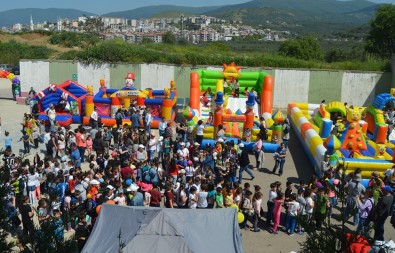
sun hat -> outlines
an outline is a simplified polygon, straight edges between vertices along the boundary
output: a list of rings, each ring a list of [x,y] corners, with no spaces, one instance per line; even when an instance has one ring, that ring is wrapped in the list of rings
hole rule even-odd
[[[185,146],[185,143],[183,142],[180,143],[181,146]]]
[[[217,142],[222,143],[224,142],[224,139],[223,138],[219,138],[217,141]]]
[[[187,164],[189,165],[192,165],[194,163],[190,160],[189,159]]]
[[[106,188],[110,190],[114,190],[115,189],[112,185],[108,185]]]
[[[145,147],[145,146],[141,144],[137,147],[144,149]]]
[[[185,174],[186,170],[185,172],[185,169],[181,169],[179,172],[179,174]]]
[[[374,171],[373,173],[372,171],[372,177],[378,178],[380,176],[378,171]]]
[[[243,142],[242,144],[241,142],[238,146],[241,148],[245,147],[244,146]]]
[[[199,146],[201,145],[197,142],[195,142],[194,144],[195,146]]]
[[[132,183],[132,179],[126,179],[125,181],[125,185],[128,186],[130,186]]]
[[[148,184],[142,183],[141,186],[141,190],[144,192],[150,191],[152,188],[152,184]]]
[[[389,192],[393,192],[393,188],[391,186],[387,185],[383,187],[382,186],[382,190]]]
[[[114,150],[111,154],[112,158],[113,157],[117,156],[117,152],[115,151]]]
[[[161,141],[165,138],[162,136],[161,136],[159,137],[159,141]]]

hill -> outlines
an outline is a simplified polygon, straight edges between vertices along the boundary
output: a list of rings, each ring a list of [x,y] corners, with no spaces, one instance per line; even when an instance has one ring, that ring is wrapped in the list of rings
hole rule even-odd
[[[74,19],[80,16],[86,15],[89,16],[95,15],[95,14],[75,9],[63,9],[53,8],[47,9],[29,8],[24,9],[16,9],[0,12],[0,26],[8,26],[12,25],[16,23],[29,24],[30,22],[30,17],[32,16],[34,22],[42,22],[47,21],[52,22],[56,22],[58,18],[67,18]]]
[[[217,6],[203,7],[187,7],[183,6],[165,5],[154,5],[152,6],[143,7],[131,10],[116,12],[112,12],[104,14],[101,16],[121,17],[129,19],[133,19],[148,18],[155,16],[160,13],[167,12],[173,12],[195,14],[199,15],[209,11],[213,11],[222,7]]]

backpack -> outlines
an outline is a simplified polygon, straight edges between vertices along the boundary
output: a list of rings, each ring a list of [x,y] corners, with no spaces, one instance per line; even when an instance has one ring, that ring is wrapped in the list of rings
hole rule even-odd
[[[375,222],[377,219],[377,215],[378,217],[377,213],[376,206],[375,206],[373,201],[369,199],[369,200],[372,204],[372,208],[369,212],[367,217],[368,221],[370,221]]]
[[[144,166],[142,169],[142,181],[145,183],[151,183],[151,178],[149,174],[150,168],[149,166]]]

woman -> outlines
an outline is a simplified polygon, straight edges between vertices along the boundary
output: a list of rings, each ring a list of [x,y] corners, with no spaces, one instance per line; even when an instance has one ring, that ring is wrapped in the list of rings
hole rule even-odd
[[[207,208],[208,204],[207,199],[208,191],[207,193],[208,185],[205,183],[203,183],[200,188],[200,190],[198,194],[198,199],[197,208],[199,209],[203,209]]]
[[[219,139],[223,139],[225,134],[225,132],[224,128],[222,124],[220,124],[218,125],[217,138]]]
[[[174,208],[174,195],[172,191],[173,189],[173,185],[169,184],[168,186],[167,184],[166,190],[164,194],[165,198],[165,207],[168,208]]]
[[[198,123],[196,131],[196,141],[200,144],[198,145],[202,145],[203,137],[203,136],[205,125],[204,125],[202,120],[199,120]]]
[[[135,160],[136,161],[141,163],[146,161],[148,160],[147,151],[146,153],[145,148],[141,143],[138,147],[138,149],[136,153]]]
[[[368,219],[368,215],[371,211],[374,205],[374,201],[373,192],[371,189],[367,189],[363,198],[360,194],[356,199],[357,205],[359,209],[359,221],[357,229],[357,233],[360,235],[368,235],[369,231],[370,220]]]
[[[254,154],[256,159],[256,169],[258,170],[262,167],[260,167],[262,159],[261,153],[263,145],[263,142],[260,135],[258,133],[256,141],[253,147]]]
[[[175,186],[177,182],[178,172],[179,172],[179,168],[177,164],[177,162],[175,158],[172,158],[170,162],[168,170],[169,174],[173,179],[172,182],[173,186]]]
[[[179,137],[185,142],[187,141],[187,127],[184,122],[180,122],[182,123],[177,124],[176,131]]]
[[[286,156],[287,154],[287,150],[284,143],[281,143],[280,147],[277,150],[274,157],[275,159],[275,163],[274,167],[272,171],[273,174],[275,174],[278,167],[280,166],[279,173],[279,174],[277,175],[282,176],[283,170],[284,165]]]
[[[180,184],[179,190],[177,192],[177,206],[180,208],[187,208],[188,206],[188,199],[185,190],[185,186],[184,184]]]
[[[29,203],[30,205],[34,205],[35,203],[36,189],[40,184],[40,180],[39,175],[36,171],[35,167],[33,166],[32,165],[29,169],[29,173],[27,175],[27,188],[29,199]]]

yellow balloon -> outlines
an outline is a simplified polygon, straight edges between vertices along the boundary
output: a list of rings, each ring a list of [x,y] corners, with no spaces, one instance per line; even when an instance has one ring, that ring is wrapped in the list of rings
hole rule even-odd
[[[234,204],[233,204],[229,206],[231,207],[229,208],[235,208],[237,211],[238,213],[239,209],[238,205]]]
[[[243,222],[245,218],[243,213],[242,212],[238,212],[237,216],[238,220],[238,222],[239,224]]]
[[[16,76],[12,73],[11,73],[7,75],[7,77],[10,81],[11,80]]]

